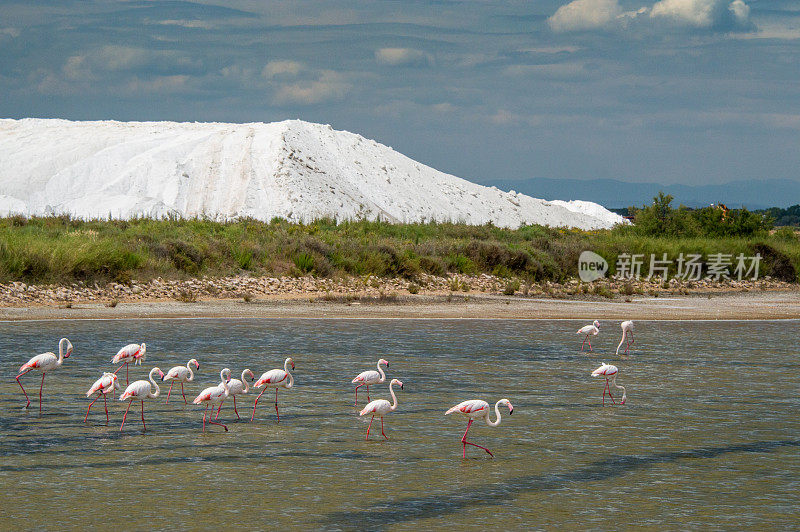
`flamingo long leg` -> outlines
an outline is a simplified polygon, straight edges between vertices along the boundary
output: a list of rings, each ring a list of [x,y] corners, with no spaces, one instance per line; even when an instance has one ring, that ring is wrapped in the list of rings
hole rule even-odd
[[[39,401],[39,409],[40,415],[42,412],[42,398],[43,386],[46,372],[43,372],[42,377],[41,386],[40,384]]]
[[[357,385],[355,389],[355,405],[353,406],[357,406],[358,402],[357,403],[358,389],[365,384],[362,384],[364,383]]]
[[[144,403],[142,399],[141,402],[141,411],[143,427],[143,431],[146,431],[146,428],[144,416],[144,406],[143,408]]]
[[[183,383],[181,380],[181,388],[183,399],[184,397],[185,404],[188,404],[184,391]]]
[[[223,405],[224,401],[220,401],[220,403],[217,414],[216,413],[215,419],[218,419],[221,409],[222,405]]]
[[[208,423],[216,425],[221,426],[224,428],[225,432],[228,432],[228,429],[226,425],[222,423],[215,421],[211,420],[211,418],[209,415]]]
[[[173,380],[170,385],[168,392],[165,405],[166,404],[168,404],[172,388],[174,384],[174,380]]]
[[[608,382],[606,379],[606,384],[603,391],[603,405],[604,407],[604,402],[606,391],[608,388]]]
[[[373,415],[370,420],[368,427],[368,429],[366,435],[366,440],[368,441],[371,425],[374,419],[374,415]]]
[[[103,394],[104,401],[104,405],[105,411],[107,418],[107,425],[109,422],[109,415],[107,405],[107,394]],[[113,392],[113,387],[112,389],[112,394]],[[87,413],[88,415],[88,410]]]
[[[132,404],[133,399],[131,399],[123,417],[123,419],[120,429],[121,432],[124,426],[126,419],[127,414]]]
[[[367,383],[366,387],[367,385],[367,390],[368,402],[371,401],[370,395],[369,392],[369,386]]]
[[[256,410],[257,405],[259,400],[264,393],[266,392],[267,388],[265,387],[263,391],[259,394],[255,401],[252,415],[251,420],[252,421],[253,421]]]
[[[23,392],[26,398],[27,402],[26,407],[24,408],[28,408],[30,404],[30,400],[19,379],[31,371],[31,369],[27,370],[16,377],[16,380]]]
[[[584,348],[584,346],[589,337],[588,335],[587,335],[582,343],[581,350],[582,352]]]
[[[236,406],[236,397],[234,394],[233,398],[233,402],[234,410],[237,416],[237,419],[241,419],[238,413]]]
[[[590,351],[594,351],[593,350],[591,343],[591,342],[588,335],[587,334],[587,338],[590,349]]]
[[[203,432],[205,431],[206,413],[207,415],[208,408],[209,406],[208,403],[204,412],[203,419]]]
[[[388,440],[388,437],[385,435],[384,430],[384,419],[382,415],[381,417],[381,432],[384,437],[384,438]]]
[[[466,441],[467,434],[470,428],[473,421],[474,420],[470,419],[466,430],[462,438],[463,450],[462,454],[462,458],[465,458],[466,445],[470,445],[482,449],[488,453],[489,455],[493,457],[493,453],[486,448],[482,446]]]
[[[85,424],[87,421],[89,412],[94,403],[99,399],[100,395],[97,395],[93,401],[89,404],[85,417],[84,422]]]
[[[277,422],[279,423],[280,422],[280,418],[278,408],[278,389],[276,386],[275,402],[275,406],[277,418]]]
[[[129,384],[128,376],[128,372],[127,365],[128,367],[128,362],[126,361],[114,372],[115,376],[124,366],[126,369],[126,385]]]

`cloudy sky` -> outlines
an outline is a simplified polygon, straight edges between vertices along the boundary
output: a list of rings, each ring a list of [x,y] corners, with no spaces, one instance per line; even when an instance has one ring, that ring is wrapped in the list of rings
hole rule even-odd
[[[431,166],[479,182],[503,177],[603,178],[670,183],[713,183],[752,178],[800,178],[800,3],[795,0],[729,0],[421,1],[229,0],[216,2],[51,0],[42,2],[3,0],[0,10],[0,118],[53,117],[76,119],[159,120],[250,122],[295,118],[324,123],[371,137]]]

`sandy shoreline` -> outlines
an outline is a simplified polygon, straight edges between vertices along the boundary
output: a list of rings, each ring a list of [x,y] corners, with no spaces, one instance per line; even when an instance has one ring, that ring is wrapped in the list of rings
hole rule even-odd
[[[741,292],[687,295],[634,296],[624,299],[561,299],[480,294],[460,295],[402,295],[391,301],[354,302],[292,297],[262,297],[246,302],[241,299],[214,299],[188,303],[175,301],[121,302],[114,308],[100,303],[76,303],[70,308],[47,306],[21,306],[0,308],[0,321],[79,319],[242,318],[374,319],[583,319],[686,320],[690,319],[723,320],[800,319],[800,290],[785,291]]]

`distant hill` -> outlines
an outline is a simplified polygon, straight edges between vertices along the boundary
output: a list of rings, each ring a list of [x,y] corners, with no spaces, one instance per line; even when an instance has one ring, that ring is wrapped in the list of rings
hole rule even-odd
[[[675,197],[674,205],[683,204],[690,207],[701,207],[713,203],[723,203],[732,208],[745,207],[750,210],[778,207],[784,208],[800,202],[800,181],[784,179],[750,180],[737,181],[716,185],[666,185],[655,183],[630,183],[612,179],[580,180],[570,179],[529,178],[495,180],[484,184],[506,190],[512,190],[535,197],[551,200],[568,198],[572,200],[584,200],[598,203],[610,209],[638,206],[651,203],[653,197],[662,191]]]

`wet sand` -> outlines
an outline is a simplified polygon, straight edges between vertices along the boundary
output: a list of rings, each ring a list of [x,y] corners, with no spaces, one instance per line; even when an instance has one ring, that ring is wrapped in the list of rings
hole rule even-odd
[[[395,300],[363,302],[330,301],[305,297],[266,296],[246,302],[241,299],[215,299],[186,303],[170,300],[146,302],[122,302],[112,308],[100,303],[74,303],[71,308],[44,306],[14,307],[0,308],[0,320],[118,319],[189,318],[297,318],[320,319],[344,318],[393,319],[578,319],[691,320],[696,319],[721,320],[800,319],[800,290],[785,291],[742,292],[686,295],[640,296],[611,299],[562,299],[480,294],[402,295]]]

